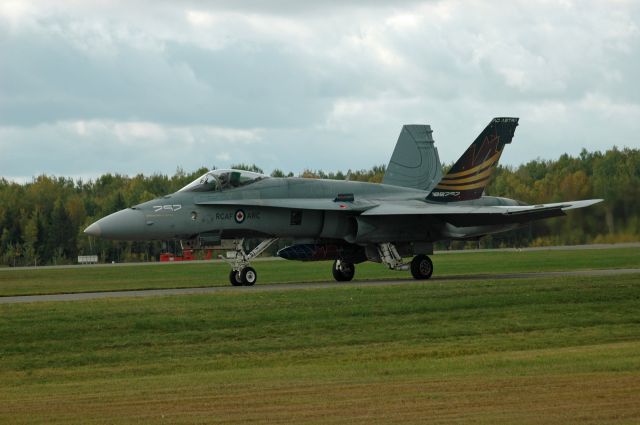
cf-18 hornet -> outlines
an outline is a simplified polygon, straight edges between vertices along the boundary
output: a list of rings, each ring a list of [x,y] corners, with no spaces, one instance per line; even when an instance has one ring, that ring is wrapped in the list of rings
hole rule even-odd
[[[404,125],[381,183],[295,178],[277,178],[244,170],[220,169],[208,172],[175,193],[116,212],[93,223],[85,230],[87,234],[114,240],[180,240],[184,249],[207,249],[224,246],[231,248],[226,257],[231,266],[230,283],[234,285],[255,285],[257,273],[249,262],[280,238],[292,241],[291,245],[279,250],[277,255],[288,260],[312,261],[333,260],[332,272],[336,281],[349,281],[354,278],[356,264],[366,261],[382,263],[392,270],[409,270],[415,279],[429,279],[433,273],[432,255],[434,242],[444,240],[475,240],[485,235],[512,230],[536,220],[565,215],[565,211],[595,204],[599,199],[532,205],[508,198],[482,195],[506,145],[511,143],[519,118],[502,118],[493,119],[447,173],[443,172],[429,125]],[[249,251],[244,243],[245,238],[260,240],[259,244]],[[409,264],[403,260],[413,256]]]

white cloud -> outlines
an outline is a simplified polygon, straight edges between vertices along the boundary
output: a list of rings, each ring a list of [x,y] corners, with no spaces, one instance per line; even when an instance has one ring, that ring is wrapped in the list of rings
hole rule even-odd
[[[397,31],[414,30],[418,27],[421,21],[419,17],[413,14],[399,13],[392,16],[386,19],[385,23],[390,27]]]
[[[228,162],[231,160],[231,156],[229,153],[225,152],[220,152],[222,153],[217,154],[215,158],[219,161]]]
[[[214,127],[203,127],[203,131],[212,138],[231,142],[237,142],[245,144],[252,144],[261,141],[261,134],[262,130],[258,129],[247,130],[243,129],[237,129]]]
[[[186,18],[189,23],[194,26],[199,27],[211,27],[216,21],[214,15],[209,13],[195,10],[186,10]]]
[[[636,103],[614,102],[608,97],[604,95],[596,93],[589,93],[578,102],[579,107],[587,111],[595,112],[608,119],[611,119],[611,125],[615,126],[616,122],[635,123],[640,122],[640,104]]]
[[[22,24],[34,14],[34,6],[25,1],[6,1],[1,3],[0,4],[0,16],[14,27]]]
[[[233,158],[228,149],[233,146],[241,151],[262,140],[262,129],[238,129],[207,126],[169,126],[148,122],[123,122],[95,120],[84,121],[80,120],[39,125],[32,128],[0,126],[0,169],[4,170],[4,177],[23,178],[26,167],[32,175],[49,174],[80,176],[96,176],[106,172],[117,172],[127,174],[162,172],[171,174],[179,164],[194,169],[202,166],[213,167],[217,161],[228,162],[232,159],[239,161],[238,157]]]

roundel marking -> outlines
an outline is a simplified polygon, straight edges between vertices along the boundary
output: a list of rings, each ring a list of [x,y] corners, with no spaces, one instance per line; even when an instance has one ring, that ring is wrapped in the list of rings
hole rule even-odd
[[[246,216],[244,211],[241,209],[240,209],[235,212],[234,220],[235,218],[236,223],[240,224],[241,223],[244,221]]]

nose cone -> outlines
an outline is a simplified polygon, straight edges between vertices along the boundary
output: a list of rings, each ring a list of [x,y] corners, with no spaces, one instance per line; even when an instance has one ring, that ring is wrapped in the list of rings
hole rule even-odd
[[[97,221],[89,226],[84,230],[84,234],[85,233],[92,236],[100,237],[101,235],[101,230],[100,226]]]
[[[113,240],[140,240],[145,239],[146,233],[146,228],[144,214],[140,211],[129,208],[124,210],[119,211],[101,219],[87,227],[84,231],[87,234]]]

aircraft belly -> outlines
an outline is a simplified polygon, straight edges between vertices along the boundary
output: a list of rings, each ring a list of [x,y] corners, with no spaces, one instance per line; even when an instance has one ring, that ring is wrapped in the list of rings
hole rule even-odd
[[[440,229],[443,225],[436,217],[412,216],[359,216],[357,219],[357,231],[354,243],[408,242],[415,241],[434,241],[439,239]]]

